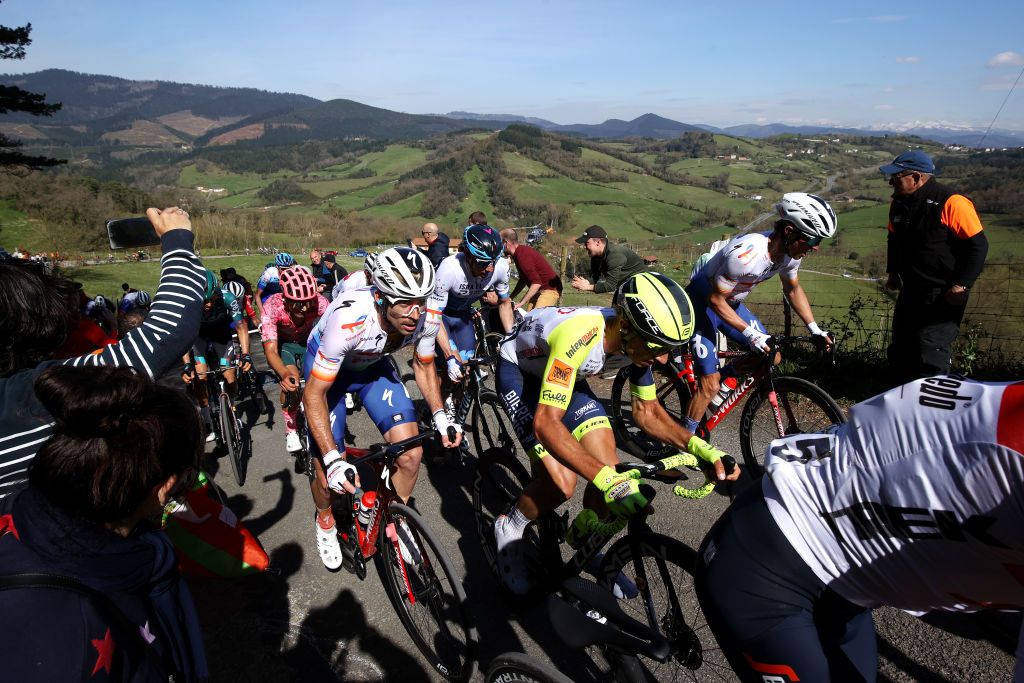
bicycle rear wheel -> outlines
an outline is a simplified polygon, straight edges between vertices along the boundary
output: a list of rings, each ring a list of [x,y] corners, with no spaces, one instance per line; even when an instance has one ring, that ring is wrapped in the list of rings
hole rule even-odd
[[[381,551],[376,556],[377,567],[394,607],[413,641],[435,671],[448,680],[465,680],[473,667],[471,657],[475,636],[469,621],[464,590],[453,569],[451,561],[424,520],[414,509],[397,502],[390,502],[389,509],[393,524],[404,527],[399,536],[409,549],[410,561],[405,562],[395,544],[386,534],[381,535]]]
[[[224,446],[227,451],[236,483],[240,486],[244,485],[245,477],[242,439],[237,419],[231,404],[231,399],[226,393],[222,393],[219,398],[219,417]]]
[[[632,402],[628,379],[628,368],[623,368],[617,374],[613,383],[610,402],[612,422],[621,447],[635,456],[645,460],[656,459],[678,451],[647,435],[633,422]],[[689,387],[677,374],[671,365],[656,363],[652,367],[657,398],[672,418],[681,423],[690,400]]]
[[[490,449],[499,448],[515,455],[517,451],[518,442],[514,435],[511,421],[500,398],[496,393],[489,391],[482,391],[478,402],[474,401],[470,415],[470,429],[475,450],[477,456]]]
[[[784,376],[773,379],[778,405],[778,417],[781,421],[781,431],[776,419],[776,411],[769,400],[766,385],[762,384],[750,397],[744,407],[740,422],[740,442],[745,464],[751,477],[759,477],[763,472],[764,457],[770,442],[784,436],[822,431],[831,425],[845,423],[845,417],[841,409],[827,393],[815,384],[796,377]]]
[[[653,532],[633,532],[614,543],[606,554],[597,577],[600,584],[611,590],[620,572],[636,584],[639,594],[636,598],[619,600],[618,604],[627,614],[659,631],[671,644],[671,654],[665,663],[639,656],[640,661],[656,680],[735,680],[735,676],[704,617],[696,595],[692,573],[697,560],[695,551],[681,542]]]

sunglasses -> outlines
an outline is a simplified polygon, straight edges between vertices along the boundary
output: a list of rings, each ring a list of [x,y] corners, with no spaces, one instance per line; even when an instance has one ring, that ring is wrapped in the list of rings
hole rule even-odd
[[[389,303],[396,311],[401,318],[412,318],[414,314],[423,315],[426,309],[426,301],[422,299],[414,300],[396,300]]]
[[[810,247],[815,247],[821,244],[824,238],[820,236],[817,236],[812,238],[806,237],[802,237],[799,241],[804,243]]]
[[[670,353],[675,347],[666,346],[662,343],[649,341],[637,333],[631,327],[623,327],[621,330],[621,335],[625,345],[632,343],[632,340],[639,337],[644,343],[647,349],[652,352],[655,357],[666,353]]]

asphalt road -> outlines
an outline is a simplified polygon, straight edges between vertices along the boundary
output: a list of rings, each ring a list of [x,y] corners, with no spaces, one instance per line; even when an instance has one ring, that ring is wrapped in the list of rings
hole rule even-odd
[[[436,679],[396,617],[373,566],[363,582],[346,571],[328,572],[319,561],[313,534],[313,508],[305,475],[296,475],[284,447],[284,426],[280,412],[258,417],[244,403],[239,405],[254,442],[244,487],[237,488],[224,460],[211,452],[208,465],[229,498],[229,505],[262,540],[276,572],[238,580],[194,580],[190,581],[200,613],[214,681],[415,681]],[[473,523],[471,465],[441,464],[422,467],[415,494],[417,508],[434,528],[463,579],[478,635],[476,680],[483,680],[479,669],[502,651],[520,651],[553,664],[573,680],[594,680],[599,677],[587,652],[572,652],[557,639],[541,607],[509,601],[497,589],[482,556]],[[1018,620],[982,618],[972,615],[941,615],[920,620],[895,610],[876,610],[881,680],[901,681],[1011,680]],[[701,501],[687,501],[667,495],[667,489],[657,502],[651,526],[695,546],[725,508],[729,498],[715,494]],[[362,410],[349,421],[360,446],[380,441],[380,436]],[[715,445],[739,454],[736,423],[727,421],[715,431]],[[692,680],[732,680],[731,676],[705,667]],[[278,388],[268,380],[266,391],[276,408]],[[594,389],[608,393],[611,382],[597,381]]]

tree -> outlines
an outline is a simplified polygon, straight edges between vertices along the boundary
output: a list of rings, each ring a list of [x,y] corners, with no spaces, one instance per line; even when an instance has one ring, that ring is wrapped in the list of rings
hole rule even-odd
[[[22,112],[37,116],[50,116],[61,108],[61,103],[49,104],[45,103],[45,94],[36,94],[13,85],[0,85],[0,114],[15,112]],[[20,166],[35,169],[65,163],[65,161],[42,156],[27,155],[20,151],[21,142],[0,134],[0,167]],[[31,23],[24,26],[11,28],[0,24],[0,59],[24,59],[26,47],[30,44]]]

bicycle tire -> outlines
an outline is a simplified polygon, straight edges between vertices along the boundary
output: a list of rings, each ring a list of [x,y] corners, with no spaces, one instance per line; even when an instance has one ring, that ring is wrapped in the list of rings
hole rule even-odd
[[[482,391],[479,397],[479,401],[474,400],[470,413],[470,422],[468,426],[471,433],[475,452],[478,457],[485,451],[495,448],[503,449],[514,455],[517,453],[518,441],[515,436],[510,419],[500,398],[494,391]]]
[[[616,375],[612,387],[610,402],[612,423],[621,448],[635,456],[645,460],[657,459],[678,451],[649,436],[634,424],[632,416],[632,401],[628,379],[629,368],[622,368]],[[691,397],[689,388],[685,381],[673,370],[671,365],[656,363],[651,367],[654,378],[656,395],[659,401],[673,419],[681,423]]]
[[[410,599],[398,561],[398,550],[385,534],[380,535],[382,552],[376,554],[376,565],[389,596],[404,626],[417,647],[435,671],[448,680],[465,680],[471,672],[475,633],[469,622],[464,589],[457,578],[450,559],[423,518],[414,509],[393,500],[389,506],[392,522],[404,524],[414,539],[419,551],[420,562],[404,564],[414,598]]]
[[[693,571],[697,561],[696,551],[679,541],[651,531],[632,533],[616,541],[607,551],[598,573],[598,582],[610,590],[620,572],[635,583],[641,594],[635,598],[618,600],[618,604],[627,614],[659,631],[670,642],[671,654],[664,663],[641,656],[635,658],[658,680],[735,680],[735,675],[705,619],[696,595],[693,579]]]
[[[520,652],[507,652],[497,655],[488,667],[484,677],[485,683],[572,683],[571,679],[563,675],[552,666]]]
[[[782,412],[784,434],[780,435],[768,397],[765,383],[758,387],[745,403],[740,420],[740,446],[750,477],[757,478],[763,473],[764,456],[770,443],[781,436],[822,431],[831,425],[845,423],[845,417],[840,407],[824,390],[812,383],[797,377],[785,376],[775,378],[773,382]]]
[[[243,466],[242,440],[236,417],[231,405],[231,398],[226,394],[222,394],[219,398],[219,415],[224,444],[228,454],[235,480],[238,486],[243,486],[245,481],[245,472]]]

